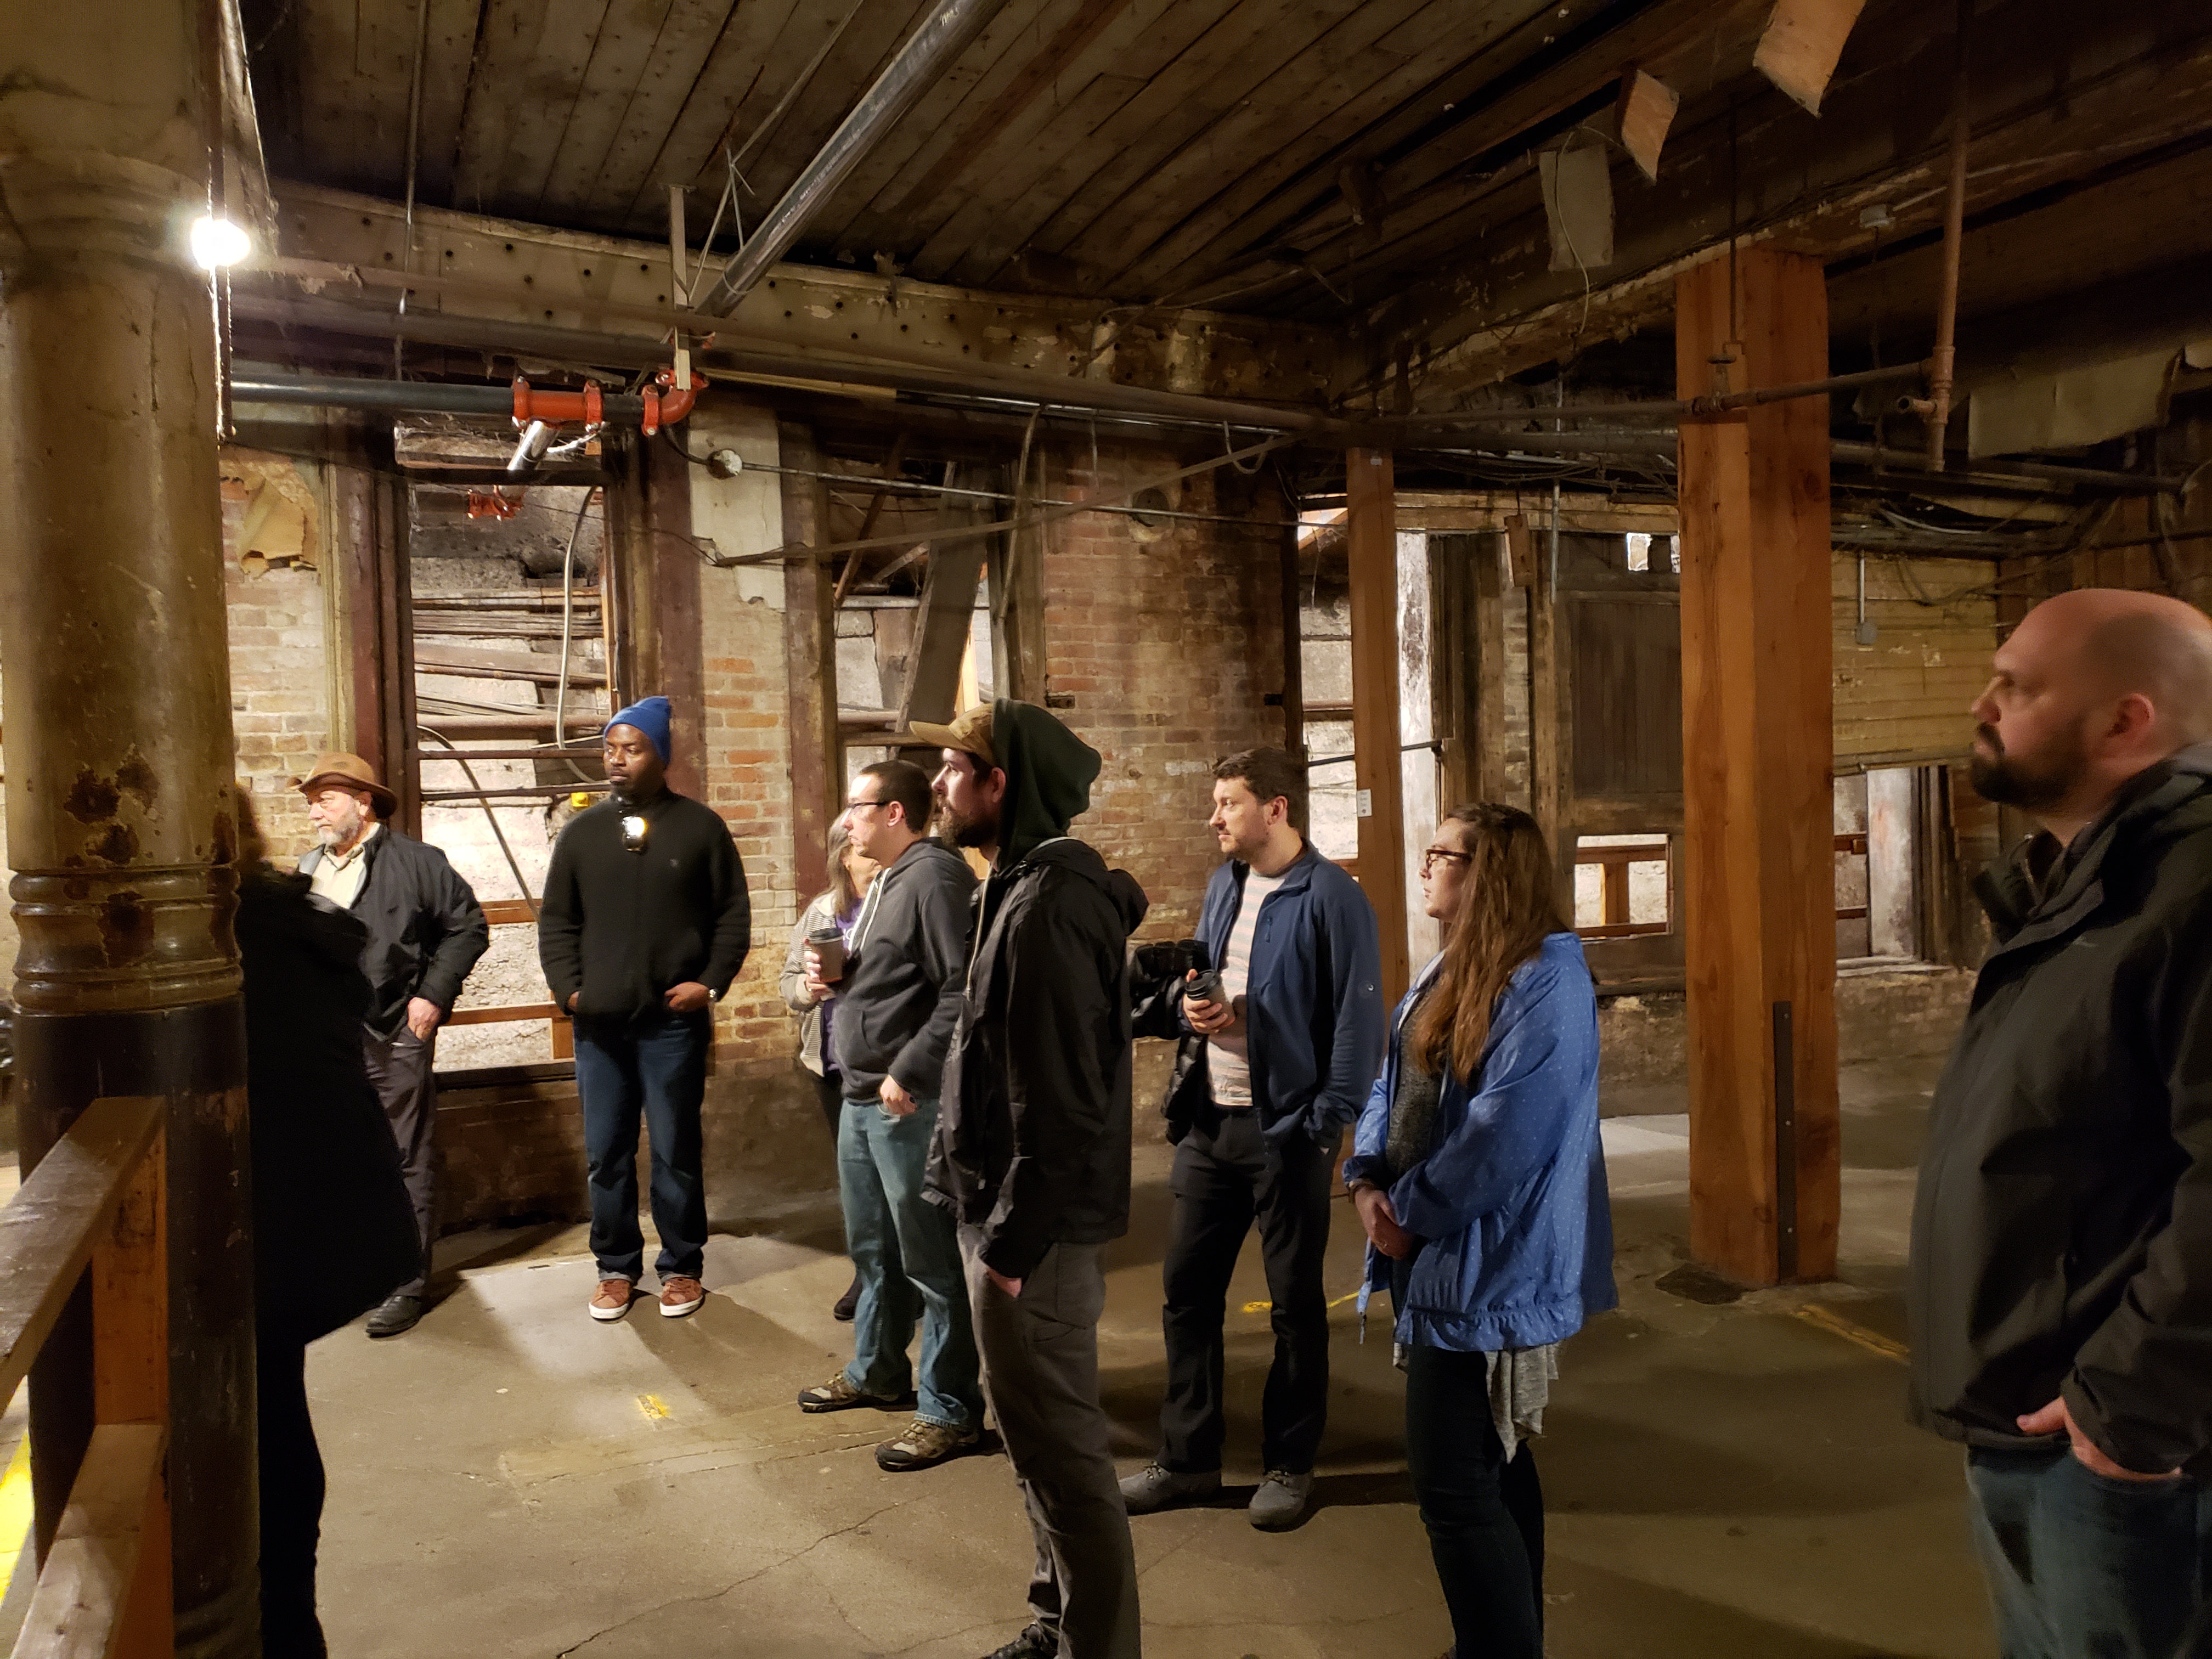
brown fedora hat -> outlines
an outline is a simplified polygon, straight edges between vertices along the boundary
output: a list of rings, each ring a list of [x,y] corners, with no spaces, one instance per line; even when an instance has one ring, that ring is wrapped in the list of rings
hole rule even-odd
[[[321,786],[336,785],[368,792],[380,819],[387,817],[398,808],[398,796],[379,781],[374,769],[357,755],[339,751],[319,754],[307,775],[295,781],[295,787],[304,794],[312,796]]]

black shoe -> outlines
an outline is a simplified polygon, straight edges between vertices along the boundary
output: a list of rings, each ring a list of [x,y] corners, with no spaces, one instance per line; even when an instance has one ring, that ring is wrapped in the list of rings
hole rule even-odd
[[[417,1295],[399,1292],[390,1297],[368,1316],[365,1327],[367,1334],[373,1339],[398,1335],[410,1330],[419,1322],[424,1310],[423,1298]]]
[[[1057,1638],[1041,1624],[1032,1623],[1010,1642],[986,1656],[984,1659],[1055,1659],[1060,1647]]]
[[[832,1306],[833,1318],[841,1322],[851,1322],[854,1318],[861,1285],[857,1273],[852,1282]]]

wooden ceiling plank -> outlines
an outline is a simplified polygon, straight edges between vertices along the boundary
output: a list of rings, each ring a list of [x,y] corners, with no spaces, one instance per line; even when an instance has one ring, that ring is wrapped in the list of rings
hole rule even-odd
[[[508,205],[497,210],[535,221],[564,137],[590,74],[603,31],[618,34],[621,21],[611,18],[611,0],[539,0],[546,18],[535,52],[513,88],[506,166],[497,185],[498,199]]]
[[[417,35],[417,9],[413,5],[361,5],[356,12],[352,83],[347,96],[357,119],[367,126],[362,140],[366,147],[354,161],[381,176],[404,178],[410,106]]]
[[[369,114],[352,95],[356,49],[356,7],[352,0],[303,0],[295,15],[301,149],[322,175],[365,185],[374,177],[369,161],[374,154]]]
[[[1407,65],[1401,54],[1381,48],[1380,39],[1425,14],[1436,15],[1439,33],[1448,26],[1433,0],[1370,0],[1309,45],[1267,80],[1265,97],[1237,101],[1197,139],[1163,162],[1146,187],[1159,205],[1158,211],[1135,218],[1117,216],[1083,234],[1065,250],[1079,264],[1101,271],[1108,292],[1137,292],[1117,280],[1145,259],[1169,234],[1252,175],[1236,169],[1239,159],[1255,156],[1264,168],[1287,152],[1304,153],[1316,148],[1311,136],[1336,111],[1361,100],[1376,84]]]
[[[948,270],[998,215],[1007,211],[1055,166],[1084,167],[1079,153],[1098,127],[1225,10],[1231,0],[1138,0],[1116,18],[1061,79],[1012,118],[999,136],[975,155],[936,201],[918,204],[912,231],[910,267],[918,276]],[[1033,210],[1032,223],[1051,210],[1048,205]]]
[[[972,218],[975,231],[949,270],[952,273],[994,271],[1013,252],[1027,244],[1042,224],[1114,163],[1115,155],[1132,128],[1128,109],[1139,102],[1158,103],[1149,94],[1164,80],[1176,76],[1190,53],[1206,52],[1251,3],[1287,8],[1291,0],[1226,0],[1226,3],[1200,4],[1194,0],[1178,0],[1112,62],[1110,79],[1131,83],[1127,92],[1091,125],[1075,130],[1073,143],[1055,145],[1042,172],[1027,171],[1027,185],[1010,198],[995,187],[1000,181],[977,172],[994,201],[991,213]]]
[[[610,210],[627,211],[629,198],[610,204],[604,199],[599,183],[615,138],[629,129],[665,131],[676,115],[672,108],[640,100],[645,75],[663,32],[672,21],[672,0],[623,0],[620,18],[610,9],[558,145],[533,218],[554,222],[607,222]]]
[[[1300,145],[1261,165],[1176,232],[1171,256],[1148,262],[1139,287],[1179,289],[1275,239],[1282,228],[1307,217],[1334,192],[1340,167],[1347,161],[1387,155],[1539,45],[1553,7],[1524,0],[1511,13],[1496,16],[1497,27],[1469,52],[1453,0],[1441,0],[1407,26],[1409,33],[1449,25],[1431,47],[1412,58],[1403,72],[1391,76],[1340,120],[1327,124],[1331,146],[1316,155]],[[1439,75],[1437,63],[1449,62],[1452,66]]]
[[[1115,115],[1105,131],[1111,157],[1028,239],[1028,246],[1047,252],[1067,254],[1085,230],[1104,223],[1112,236],[1114,211],[1126,204],[1140,214],[1162,200],[1156,173],[1172,158],[1193,144],[1229,163],[1237,155],[1206,142],[1211,129],[1241,105],[1273,102],[1271,78],[1327,31],[1357,13],[1363,0],[1246,0]]]
[[[942,198],[975,155],[987,149],[1040,95],[1070,70],[1131,0],[1037,0],[1037,3],[1010,5],[994,20],[972,54],[980,58],[986,46],[999,46],[987,70],[959,89],[957,101],[932,94],[861,162],[822,216],[840,246],[871,248],[896,246],[899,228],[917,209]]]
[[[420,149],[417,162],[419,198],[443,204],[450,204],[483,0],[430,0],[427,47],[423,66]]]
[[[654,165],[703,76],[717,42],[736,9],[732,0],[672,0],[641,74],[632,108],[644,118],[625,122],[612,137],[600,166],[595,198],[607,228],[628,227],[634,215],[644,213]],[[653,204],[665,204],[665,191],[656,188],[649,191]],[[697,210],[711,214],[711,202]],[[693,234],[704,233],[703,222]]]
[[[745,173],[762,197],[762,210],[778,200],[892,59],[934,0],[859,0],[862,9],[854,25],[844,32],[809,82],[806,88],[745,165]],[[794,73],[811,58],[812,48],[792,67]]]
[[[666,185],[679,184],[703,190],[711,198],[722,188],[722,146],[741,147],[754,124],[764,118],[851,5],[853,0],[736,0],[688,96],[630,204],[629,229],[656,222]],[[771,204],[765,198],[745,198],[743,204],[746,222],[750,224]]]
[[[452,204],[458,210],[473,212],[490,211],[495,201],[512,131],[514,88],[520,84],[533,56],[548,14],[541,0],[486,0],[477,47],[466,91],[452,185]]]

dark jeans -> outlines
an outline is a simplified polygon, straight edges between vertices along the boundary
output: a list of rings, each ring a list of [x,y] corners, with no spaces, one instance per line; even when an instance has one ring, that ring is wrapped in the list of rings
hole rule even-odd
[[[260,1509],[260,1589],[264,1659],[323,1659],[327,1649],[316,1612],[316,1570],[320,1515],[325,1499],[325,1474],[304,1389],[304,1346],[262,1331],[257,1338],[258,1491]]]
[[[641,1112],[646,1126],[651,1157],[651,1209],[661,1246],[655,1264],[660,1278],[701,1276],[707,1227],[702,1162],[701,1112],[710,1024],[707,1014],[676,1015],[655,1012],[631,1019],[579,1018],[575,1023],[575,1064],[584,1120],[591,1212],[590,1242],[601,1278],[641,1279],[643,1257],[638,1206],[636,1153]]]
[[[428,1273],[437,1229],[435,1125],[436,1094],[433,1069],[433,1046],[418,1039],[404,1025],[395,1036],[386,1039],[364,1032],[364,1054],[368,1075],[390,1123],[400,1152],[403,1175],[416,1216],[423,1271],[408,1283],[396,1287],[395,1294],[422,1296]]]
[[[1110,1425],[1099,1401],[1096,1327],[1104,1302],[1102,1245],[1054,1244],[1023,1281],[1020,1297],[1010,1297],[983,1272],[981,1230],[963,1225],[957,1231],[986,1394],[1024,1498],[1036,1548],[1029,1600],[1033,1620],[1058,1640],[1054,1651],[1068,1659],[1138,1659],[1141,1648],[1137,1577],[1129,1527],[1109,1443]]]
[[[2002,1659],[2194,1659],[2212,1650],[2212,1489],[2188,1478],[2155,1483],[2123,1482],[2094,1474],[2066,1450],[2000,1451],[1976,1448],[1967,1452],[1970,1522],[1991,1599]]]
[[[1409,1474],[1454,1626],[1455,1659],[1541,1659],[1544,1527],[1541,1491],[1530,1446],[1523,1441],[1509,1463],[1492,1418],[1485,1356],[1415,1346],[1407,1350],[1407,1442]]]
[[[1274,1355],[1261,1400],[1265,1468],[1300,1474],[1311,1470],[1326,1421],[1328,1328],[1322,1269],[1330,1221],[1330,1197],[1340,1134],[1318,1147],[1302,1133],[1293,1135],[1275,1167],[1268,1165],[1255,1113],[1221,1114],[1206,1108],[1176,1150],[1170,1183],[1174,1197],[1170,1235],[1164,1266],[1167,1389],[1162,1411],[1162,1467],[1182,1473],[1203,1473],[1221,1468],[1224,1440],[1224,1328],[1226,1292],[1243,1242],[1257,1219],[1275,1340]]]

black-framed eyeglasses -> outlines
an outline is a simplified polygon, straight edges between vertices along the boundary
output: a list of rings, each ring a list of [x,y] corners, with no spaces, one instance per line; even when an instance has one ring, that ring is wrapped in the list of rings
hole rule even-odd
[[[879,799],[862,799],[860,800],[848,800],[846,804],[846,810],[849,811],[867,808],[881,807],[884,803]]]
[[[1422,852],[1419,872],[1425,877],[1431,873],[1434,866],[1439,860],[1456,866],[1463,866],[1471,863],[1473,855],[1463,852],[1437,847],[1429,847]]]

